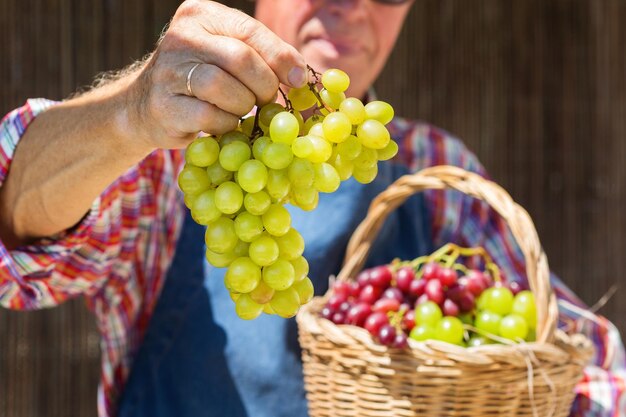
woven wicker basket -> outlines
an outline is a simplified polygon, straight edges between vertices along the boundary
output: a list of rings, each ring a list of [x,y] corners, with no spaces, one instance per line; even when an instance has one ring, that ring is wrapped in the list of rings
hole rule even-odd
[[[437,341],[417,342],[410,340],[410,349],[391,349],[376,343],[365,329],[349,325],[337,325],[319,316],[327,297],[317,297],[302,308],[297,317],[304,367],[305,384],[311,417],[349,417],[458,416],[462,417],[495,416],[567,416],[574,398],[574,386],[581,378],[583,369],[592,354],[591,342],[582,335],[568,335],[556,329],[557,305],[550,285],[548,264],[529,215],[499,186],[479,176],[454,167],[439,166],[400,178],[372,202],[367,216],[354,233],[347,248],[345,264],[337,279],[352,280],[364,264],[372,243],[388,214],[413,194],[426,189],[455,189],[486,202],[498,212],[507,222],[525,257],[528,281],[537,303],[537,342],[511,345],[487,345],[479,347],[465,348]]]

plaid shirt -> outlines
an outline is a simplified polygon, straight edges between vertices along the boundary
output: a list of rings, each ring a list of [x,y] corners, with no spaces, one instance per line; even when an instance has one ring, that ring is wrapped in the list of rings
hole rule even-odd
[[[72,297],[84,295],[96,318],[101,335],[102,367],[97,409],[101,417],[115,415],[116,404],[149,321],[175,250],[185,211],[182,197],[175,179],[184,162],[182,151],[158,150],[122,175],[103,192],[80,223],[72,229],[30,245],[8,251],[0,240],[0,305],[11,309],[26,310],[54,306]],[[626,416],[626,363],[620,335],[614,326],[604,318],[590,313],[579,299],[556,278],[552,276],[552,283],[558,297],[561,321],[588,335],[595,345],[596,354],[576,388],[577,395],[571,416]],[[430,191],[425,193],[430,207],[434,247],[451,241],[468,246],[484,245],[510,279],[523,279],[524,263],[520,252],[503,222],[483,203],[466,199],[458,193],[446,191]],[[400,144],[400,152],[393,162],[403,164],[414,171],[428,166],[444,164],[455,165],[486,175],[476,158],[458,141],[430,126],[396,118],[389,126],[392,136]],[[35,98],[7,115],[0,124],[0,187],[6,178],[16,145],[35,116],[55,102]]]

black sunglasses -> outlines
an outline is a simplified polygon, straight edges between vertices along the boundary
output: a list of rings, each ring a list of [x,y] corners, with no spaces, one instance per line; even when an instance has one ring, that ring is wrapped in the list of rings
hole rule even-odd
[[[383,4],[392,5],[399,5],[407,3],[411,1],[412,0],[372,0],[375,2]]]

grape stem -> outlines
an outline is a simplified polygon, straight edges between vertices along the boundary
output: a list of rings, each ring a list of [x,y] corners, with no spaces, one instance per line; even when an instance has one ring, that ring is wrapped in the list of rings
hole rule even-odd
[[[255,139],[263,135],[263,131],[260,127],[259,125],[260,115],[260,108],[257,108],[257,110],[254,119],[254,123],[253,128],[251,134],[251,140],[253,143]]]
[[[488,253],[482,247],[464,248],[452,243],[448,243],[428,256],[422,256],[407,262],[397,262],[394,266],[396,270],[404,266],[409,266],[417,272],[416,278],[421,278],[423,271],[421,267],[427,263],[435,262],[440,263],[449,268],[461,271],[465,274],[469,272],[467,267],[461,263],[457,262],[459,257],[464,257],[481,256],[485,262],[485,269],[488,271],[495,281],[501,281],[501,275],[498,266],[492,260]]]
[[[285,92],[279,87],[278,89],[282,96],[285,102],[286,110],[292,113],[293,113],[293,107]]]
[[[310,66],[307,63],[307,68],[311,73],[314,79],[314,82],[307,82],[310,90],[314,95],[322,106],[329,112],[334,112],[335,110],[328,106],[322,99],[318,91],[316,86],[320,83],[320,73],[316,71]],[[317,109],[320,109],[319,105]]]

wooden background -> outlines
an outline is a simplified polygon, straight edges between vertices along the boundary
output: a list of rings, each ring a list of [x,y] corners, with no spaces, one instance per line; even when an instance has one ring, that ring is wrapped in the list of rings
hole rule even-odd
[[[381,98],[391,102],[400,114],[429,121],[459,136],[476,152],[495,180],[502,184],[533,216],[552,267],[587,303],[594,303],[616,283],[621,285],[617,293],[600,311],[626,332],[626,279],[626,226],[622,211],[625,205],[626,157],[626,0],[416,0],[397,48],[376,87]],[[18,106],[29,96],[61,99],[90,81],[97,72],[123,67],[148,52],[180,1],[173,0],[0,0],[0,114]],[[25,313],[0,311],[0,417],[95,416],[95,395],[99,370],[98,336],[93,322],[82,301],[76,300],[54,310]],[[248,11],[253,7],[248,0],[226,2]]]

